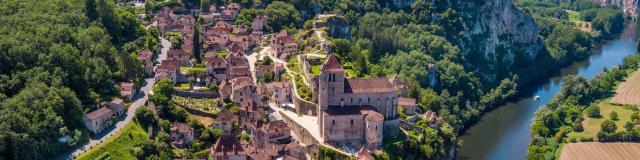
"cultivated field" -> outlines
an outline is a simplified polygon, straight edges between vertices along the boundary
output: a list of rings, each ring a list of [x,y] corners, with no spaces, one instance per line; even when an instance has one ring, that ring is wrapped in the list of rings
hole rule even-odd
[[[626,79],[626,81],[621,83],[616,91],[616,95],[612,99],[611,103],[619,105],[626,105],[624,104],[635,105],[640,106],[640,71],[636,71],[636,72]]]
[[[579,143],[569,143],[564,145],[562,152],[560,156],[560,160],[635,160],[640,159],[640,143],[609,143],[587,142],[581,142]]]

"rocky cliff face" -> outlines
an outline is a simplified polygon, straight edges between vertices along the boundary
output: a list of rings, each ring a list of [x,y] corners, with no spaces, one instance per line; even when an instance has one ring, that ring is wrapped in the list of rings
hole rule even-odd
[[[594,3],[600,6],[617,6],[621,8],[624,12],[624,13],[632,16],[635,17],[638,15],[638,7],[639,5],[638,0],[594,0]]]
[[[475,63],[481,63],[475,65],[477,71],[484,72],[482,79],[498,82],[500,78],[505,76],[516,69],[517,64],[522,64],[531,63],[544,46],[541,40],[538,36],[539,30],[538,26],[533,20],[531,16],[516,8],[512,4],[512,0],[486,0],[482,1],[451,2],[458,3],[453,5],[460,7],[457,10],[462,13],[465,18],[464,23],[464,34],[457,40],[466,59],[474,59]],[[479,65],[481,64],[494,64],[492,65]]]

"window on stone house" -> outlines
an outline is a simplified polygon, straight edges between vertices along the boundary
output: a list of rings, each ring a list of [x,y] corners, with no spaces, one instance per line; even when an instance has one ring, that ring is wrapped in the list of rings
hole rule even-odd
[[[332,120],[332,125],[335,125],[335,120]]]
[[[354,124],[354,122],[352,118],[350,121],[351,126],[355,125]]]
[[[370,97],[367,98],[368,102],[366,102],[370,104],[371,102],[370,101]]]

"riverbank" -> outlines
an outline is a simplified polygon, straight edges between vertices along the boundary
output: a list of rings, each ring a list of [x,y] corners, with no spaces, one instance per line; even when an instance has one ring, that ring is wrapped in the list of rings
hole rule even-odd
[[[522,88],[518,94],[509,102],[488,112],[474,125],[467,129],[464,135],[460,137],[463,141],[463,146],[459,149],[458,159],[486,159],[490,158],[501,159],[524,159],[529,138],[529,128],[534,114],[537,109],[551,100],[554,94],[560,90],[560,86],[563,82],[561,78],[567,75],[577,75],[586,76],[592,78],[604,68],[610,68],[622,62],[623,58],[636,52],[637,47],[635,44],[637,24],[630,24],[622,33],[617,35],[611,40],[596,48],[596,52],[592,54],[584,60],[573,63],[567,67],[547,73],[549,78],[538,78],[531,83],[525,83]],[[538,100],[534,100],[534,96],[539,96]]]

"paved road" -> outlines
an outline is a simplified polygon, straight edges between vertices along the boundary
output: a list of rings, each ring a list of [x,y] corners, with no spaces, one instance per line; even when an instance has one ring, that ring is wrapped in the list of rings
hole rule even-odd
[[[155,83],[155,78],[146,78],[144,86],[140,88],[139,92],[135,96],[135,100],[129,107],[127,111],[126,116],[124,120],[118,121],[112,129],[107,132],[106,131],[90,139],[88,143],[76,149],[71,152],[60,157],[57,159],[69,159],[68,157],[72,156],[76,156],[97,145],[98,143],[115,134],[123,128],[127,124],[132,121],[135,115],[135,111],[139,106],[144,106],[147,101],[149,93],[151,92],[152,88]],[[162,47],[161,52],[158,56],[157,61],[160,62],[166,59],[167,55],[166,54],[171,44],[170,42],[161,37],[160,38]]]

